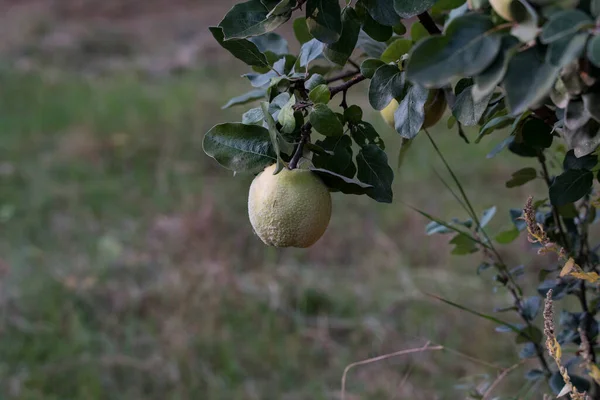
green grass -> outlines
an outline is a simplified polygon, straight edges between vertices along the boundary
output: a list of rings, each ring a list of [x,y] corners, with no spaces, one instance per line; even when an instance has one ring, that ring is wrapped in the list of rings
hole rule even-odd
[[[92,79],[62,75],[47,77],[4,70],[0,73],[0,263],[8,268],[1,279],[0,396],[11,399],[262,399],[338,399],[342,371],[347,364],[364,358],[422,345],[427,339],[507,367],[515,362],[517,349],[510,337],[494,333],[494,325],[427,299],[420,291],[430,291],[486,312],[509,301],[504,293],[492,294],[492,275],[476,276],[479,256],[449,257],[448,236],[428,237],[424,235],[425,220],[401,202],[414,205],[443,218],[465,216],[432,170],[444,171],[425,136],[419,136],[394,184],[396,202],[391,205],[378,204],[365,197],[334,195],[334,214],[330,228],[320,242],[309,250],[276,250],[264,247],[252,232],[245,211],[249,176],[233,176],[202,153],[202,136],[214,123],[239,119],[242,109],[220,110],[227,98],[245,90],[240,79],[222,77],[217,70],[205,70],[153,81],[126,74]],[[348,383],[352,399],[410,398],[415,399],[453,399],[463,395],[452,387],[464,376],[495,372],[447,353],[434,353],[389,360],[352,370]],[[495,203],[500,209],[490,229],[493,234],[508,226],[508,207],[520,207],[532,189],[504,189],[511,172],[528,163],[508,154],[486,161],[485,154],[504,137],[499,133],[477,145],[464,143],[442,123],[432,133],[460,177],[479,211]],[[393,166],[400,140],[373,112],[370,117],[384,134]],[[501,250],[512,263],[531,260],[522,243]],[[526,383],[517,376],[511,383],[513,390]],[[409,368],[409,379],[399,386]]]

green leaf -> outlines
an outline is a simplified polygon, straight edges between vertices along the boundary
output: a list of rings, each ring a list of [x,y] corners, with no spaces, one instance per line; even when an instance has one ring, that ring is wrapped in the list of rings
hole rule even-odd
[[[393,28],[390,26],[383,25],[374,20],[368,13],[364,17],[364,21],[362,27],[365,33],[375,40],[379,42],[385,42],[389,40],[393,33]]]
[[[600,67],[600,36],[595,36],[587,43],[587,51],[586,49],[588,59],[597,67]]]
[[[353,162],[352,143],[350,137],[346,135],[342,135],[342,136],[330,137],[317,141],[316,144],[331,154],[315,154],[313,157],[313,164],[318,168],[325,169],[350,178],[353,178],[356,173],[356,167]]]
[[[492,149],[485,157],[489,159],[494,157],[498,154],[508,146],[512,144],[515,138],[513,135],[509,136]]]
[[[278,115],[281,110],[289,101],[291,97],[289,93],[285,92],[278,94],[275,98],[274,97],[271,101],[269,105],[269,112],[276,120],[278,117]]]
[[[474,253],[478,251],[477,243],[471,239],[468,235],[462,233],[455,236],[449,243],[455,246],[451,252],[451,254],[456,255],[465,255]]]
[[[325,104],[316,104],[309,115],[309,120],[318,133],[327,136],[339,136],[343,134],[343,127],[340,121],[334,112]]]
[[[360,195],[365,194],[372,190],[372,186],[348,177],[324,169],[311,167],[310,170],[319,176],[329,188],[340,191],[345,194],[349,194]]]
[[[310,62],[316,59],[322,55],[324,47],[324,45],[316,39],[313,39],[302,45],[300,53],[298,60],[300,67],[304,67],[308,66]]]
[[[419,22],[415,22],[411,27],[411,40],[416,43],[417,42],[426,37],[430,36],[430,35],[426,28]]]
[[[296,4],[296,0],[280,0],[277,4],[277,0],[261,0],[268,8],[272,8],[270,6],[271,3],[276,2],[276,4],[271,10],[268,15],[268,17],[275,15],[280,15],[285,14],[290,12]]]
[[[219,27],[210,27],[209,29],[216,41],[234,56],[247,64],[251,66],[265,67],[269,66],[266,56],[260,50],[255,43],[245,39],[235,39],[224,41],[223,29]]]
[[[567,129],[572,130],[576,130],[581,128],[590,121],[591,116],[586,108],[582,99],[573,98],[568,101],[567,106],[565,112],[564,121],[564,125]]]
[[[360,181],[373,186],[373,188],[369,190],[367,194],[378,202],[391,203],[393,198],[392,188],[393,172],[388,163],[387,155],[377,145],[372,144],[362,147],[357,156],[357,162],[358,170],[357,177]]]
[[[467,14],[451,21],[443,35],[437,35],[426,38],[415,45],[412,50],[406,67],[407,71],[407,79],[427,87],[440,87],[449,83],[455,77],[477,75],[486,69],[495,59],[500,48],[501,36],[491,31],[494,26],[490,18],[484,15],[472,14]]]
[[[534,149],[542,150],[548,148],[552,145],[553,139],[552,131],[553,131],[552,127],[548,125],[538,118],[528,118],[524,123],[522,127],[522,134],[523,142]]]
[[[593,182],[593,173],[586,170],[580,170],[572,169],[564,172],[555,179],[549,190],[550,199],[553,205],[560,206],[577,201],[590,192]]]
[[[243,3],[236,4],[227,14],[219,25],[223,30],[225,40],[238,38],[242,39],[247,37],[256,36],[272,31],[287,21],[291,15],[291,11],[280,15],[273,15],[268,18],[269,10],[260,0],[250,0]]]
[[[294,111],[293,107],[296,103],[296,99],[294,95],[292,95],[287,103],[283,106],[278,114],[278,122],[282,125],[281,132],[289,134],[293,133],[296,128],[296,119],[294,115]]]
[[[404,86],[404,79],[403,75],[396,66],[390,65],[382,65],[375,73],[370,83],[369,90],[369,101],[372,107],[376,110],[383,110],[393,99],[401,97]]]
[[[246,125],[238,123],[223,123],[215,126],[208,131],[203,140],[203,149],[206,154],[214,159],[224,167],[237,172],[246,172],[255,173],[261,171],[267,166],[276,162],[276,156],[273,150],[268,130],[261,126],[253,125]]]
[[[339,40],[342,30],[341,10],[338,0],[307,0],[306,7],[306,16],[308,28],[311,35],[323,43],[330,44],[337,42]]]
[[[436,0],[394,0],[394,8],[397,14],[404,18],[410,18],[415,16],[429,9],[435,4]]]
[[[559,68],[543,61],[546,58],[540,52],[537,46],[517,53],[510,59],[504,81],[504,86],[506,93],[507,104],[513,116],[520,114],[525,111],[528,107],[536,103],[545,97],[551,90],[558,75]]]
[[[426,294],[429,296],[441,301],[454,307],[470,313],[492,322],[501,326],[505,326],[512,331],[518,334],[521,333],[521,329],[512,324],[503,321],[495,317],[478,312],[466,307],[461,305],[432,294]]]
[[[379,58],[382,54],[386,47],[387,44],[376,41],[369,36],[362,30],[360,31],[357,43],[356,48],[363,50],[366,56],[373,58]]]
[[[252,86],[259,88],[264,86],[270,83],[272,79],[284,74],[286,59],[282,58],[274,64],[272,69],[265,73],[248,73],[241,76],[248,78]]]
[[[248,103],[266,97],[266,89],[256,89],[241,95],[233,98],[228,101],[221,109],[226,109],[238,105],[243,105]]]
[[[492,133],[493,131],[505,128],[511,125],[513,121],[512,117],[506,115],[502,115],[493,118],[486,122],[480,129],[479,134],[474,143],[479,143],[482,138]]]
[[[600,93],[587,93],[581,96],[584,102],[584,106],[587,111],[591,117],[595,119],[596,121],[600,121]]]
[[[515,228],[512,228],[512,229],[499,233],[495,238],[496,241],[501,244],[508,244],[512,242],[518,238],[520,234],[519,230]]]
[[[493,62],[480,74],[473,77],[474,84],[472,88],[473,94],[473,98],[477,101],[492,93],[504,77],[507,69],[510,58],[514,52],[516,52],[520,43],[515,37],[508,35],[503,35],[501,43],[501,48]]]
[[[496,205],[484,210],[484,211],[480,219],[478,229],[481,229],[485,227],[492,219],[496,213],[497,209]]]
[[[539,25],[539,18],[535,9],[525,0],[515,0],[509,5],[510,11],[515,17],[517,24],[513,25],[510,31],[511,35],[517,38],[524,43],[529,43],[535,40],[539,33],[538,23]]]
[[[513,173],[511,179],[505,183],[507,188],[512,188],[516,187],[521,186],[537,178],[537,172],[534,168],[528,167],[519,170]]]
[[[269,33],[251,38],[250,41],[256,45],[261,52],[266,52],[268,51],[280,56],[287,54],[289,52],[287,40],[280,35],[273,32],[269,32]]]
[[[304,86],[306,90],[312,91],[312,90],[321,85],[326,85],[326,81],[324,77],[322,75],[318,74],[314,74],[306,81]]]
[[[595,155],[588,155],[581,157],[576,157],[573,150],[569,150],[566,154],[563,163],[563,170],[578,169],[591,170],[597,166],[598,162],[598,157]]]
[[[407,32],[407,30],[404,24],[400,21],[400,22],[393,26],[393,29],[394,33],[400,36],[402,36],[406,34]]]
[[[542,305],[542,301],[541,297],[537,296],[532,296],[524,299],[521,304],[522,312],[522,316],[529,321],[533,321],[538,315]]]
[[[583,53],[587,42],[588,35],[586,32],[573,35],[567,36],[551,43],[546,54],[547,62],[557,67],[564,67],[580,57]]]
[[[362,121],[358,123],[352,123],[350,126],[350,132],[352,137],[356,144],[362,147],[373,144],[376,145],[383,150],[385,150],[385,145],[383,141],[375,129],[369,122]]]
[[[253,108],[244,113],[242,117],[242,123],[245,124],[249,125],[262,124],[263,118],[263,113],[261,108]]]
[[[295,36],[299,43],[303,44],[313,39],[313,37],[310,33],[307,25],[305,17],[300,17],[295,19],[293,23],[293,28]]]
[[[419,85],[413,85],[409,88],[405,97],[403,98],[394,114],[395,124],[395,129],[403,138],[412,139],[418,134],[422,127],[424,122],[425,114],[424,106],[429,96],[429,90]]]
[[[318,104],[318,103],[327,104],[330,99],[330,90],[326,84],[321,84],[311,90],[309,94],[309,98],[313,103]]]
[[[277,129],[276,124],[272,116],[269,112],[269,102],[261,102],[261,108],[263,112],[263,117],[267,125],[272,147],[275,153],[277,159],[276,164],[277,164],[275,174],[281,171],[284,167],[283,161],[280,156],[279,139],[279,133]]]
[[[381,56],[381,60],[385,63],[395,62],[399,60],[406,54],[409,52],[413,44],[411,40],[401,38],[397,39],[388,46]]]
[[[600,125],[595,119],[590,119],[585,125],[580,128],[575,130],[571,130],[566,127],[563,131],[563,137],[570,148],[574,149],[574,152],[577,157],[581,157],[590,154],[597,148],[600,143],[600,135],[599,133]]]
[[[559,371],[555,371],[550,378],[549,383],[550,386],[555,395],[558,395],[566,384],[564,380]],[[580,392],[587,392],[590,388],[590,384],[588,380],[577,375],[569,373],[569,376],[572,383],[577,389]]]
[[[573,34],[588,25],[593,24],[593,22],[589,16],[583,11],[576,9],[571,9],[557,12],[552,15],[547,23],[543,26],[540,38],[542,43],[547,44]]]
[[[591,0],[590,9],[592,15],[597,18],[598,17],[600,16],[600,0]]]
[[[528,342],[539,343],[543,340],[543,334],[540,329],[534,326],[528,326],[523,328],[515,340],[517,344],[526,343]]]
[[[363,113],[362,109],[358,106],[356,105],[352,105],[350,106],[344,110],[344,117],[349,123],[354,124],[358,124],[362,121]]]
[[[477,101],[474,99],[473,94],[472,85],[461,92],[457,97],[453,107],[452,108],[452,113],[460,123],[466,126],[473,126],[478,124],[482,116],[486,110],[489,102],[494,92],[491,92]]]
[[[368,11],[372,18],[379,23],[386,26],[395,26],[401,22],[401,18],[396,12],[393,5],[392,1],[388,0],[361,0],[363,5]]]
[[[373,77],[377,69],[384,65],[385,63],[379,59],[372,58],[368,58],[362,62],[361,67],[360,65],[361,74],[367,78],[370,79]]]
[[[342,14],[342,31],[339,40],[334,43],[326,45],[323,54],[328,60],[338,65],[345,66],[356,45],[361,27],[361,24],[355,11],[353,8],[346,8]]]

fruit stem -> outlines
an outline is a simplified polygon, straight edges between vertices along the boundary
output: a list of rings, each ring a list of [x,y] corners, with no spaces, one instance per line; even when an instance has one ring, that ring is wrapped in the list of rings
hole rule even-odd
[[[312,124],[308,121],[301,129],[302,134],[300,141],[292,158],[288,166],[290,170],[296,169],[299,161],[303,154],[304,145],[309,141],[310,137],[310,133],[312,128]]]

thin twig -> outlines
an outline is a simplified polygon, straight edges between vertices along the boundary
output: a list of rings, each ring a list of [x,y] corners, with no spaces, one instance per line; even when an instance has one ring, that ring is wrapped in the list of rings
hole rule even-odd
[[[341,80],[352,77],[360,73],[360,71],[359,70],[355,70],[353,71],[347,71],[339,74],[327,79],[326,82],[328,84]]]
[[[486,400],[491,395],[493,391],[502,380],[511,372],[519,367],[523,364],[524,364],[525,360],[523,360],[518,363],[502,371],[495,380],[489,387],[483,395],[481,399]]]
[[[330,89],[330,94],[331,92],[330,98],[332,98],[339,93],[342,92],[346,91],[353,86],[365,80],[367,78],[366,77],[359,73],[359,74],[354,75],[354,77],[342,84],[338,86],[332,87]]]
[[[310,139],[310,133],[312,128],[312,124],[308,121],[301,129],[301,138],[296,149],[294,154],[288,166],[290,170],[296,169],[299,161],[303,155],[304,146]]]

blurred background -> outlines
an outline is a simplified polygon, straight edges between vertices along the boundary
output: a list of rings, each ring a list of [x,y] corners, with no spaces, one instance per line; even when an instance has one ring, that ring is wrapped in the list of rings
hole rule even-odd
[[[202,152],[202,135],[218,122],[239,121],[247,106],[221,110],[227,99],[251,89],[243,77],[244,65],[219,48],[206,28],[219,22],[234,1],[228,0],[0,0],[0,399],[113,399],[300,400],[339,399],[341,375],[348,363],[433,342],[505,368],[519,361],[513,335],[495,333],[493,324],[433,300],[422,292],[433,293],[486,313],[511,302],[502,289],[494,293],[493,272],[476,273],[482,256],[451,256],[448,236],[426,236],[426,220],[405,204],[414,205],[441,218],[466,217],[434,172],[444,170],[425,136],[416,139],[401,171],[396,172],[394,204],[379,204],[365,197],[334,194],[334,212],[328,232],[313,248],[302,250],[266,248],[252,232],[245,203],[251,176],[234,176]],[[499,370],[463,359],[447,351],[399,357],[351,369],[347,379],[347,399],[463,399],[470,386],[495,378]],[[514,170],[535,164],[505,152],[490,160],[485,155],[506,137],[498,132],[477,144],[467,144],[443,121],[431,132],[462,181],[478,212],[496,204],[499,213],[489,226],[492,235],[510,227],[509,208],[520,208],[529,194],[543,194],[543,182],[510,190],[503,186]],[[526,264],[525,288],[535,294],[534,277],[547,260],[531,253],[523,237],[500,251],[512,265]],[[401,139],[367,106],[365,84],[354,88],[352,101],[364,106],[368,118],[384,136],[391,165],[395,167]],[[525,367],[498,388],[526,393]],[[290,38],[288,27],[278,32]]]

